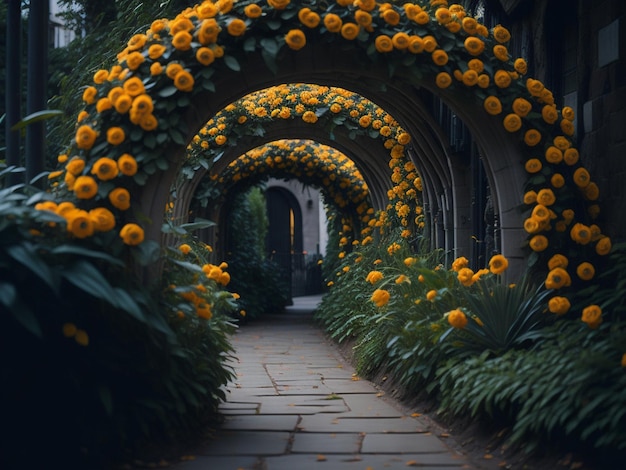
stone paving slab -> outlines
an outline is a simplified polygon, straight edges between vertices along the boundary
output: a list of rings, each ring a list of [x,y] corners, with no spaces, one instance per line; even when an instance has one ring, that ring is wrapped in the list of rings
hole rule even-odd
[[[471,468],[466,457],[459,455],[447,445],[446,441],[428,432],[429,424],[418,417],[406,416],[392,399],[388,399],[369,381],[358,378],[353,369],[313,323],[311,316],[302,310],[298,314],[276,315],[244,325],[231,337],[236,357],[231,362],[238,376],[224,388],[228,400],[219,407],[224,419],[222,427],[214,432],[214,436],[193,452],[195,459],[175,464],[170,468],[177,470],[371,470],[418,468],[447,469]]]

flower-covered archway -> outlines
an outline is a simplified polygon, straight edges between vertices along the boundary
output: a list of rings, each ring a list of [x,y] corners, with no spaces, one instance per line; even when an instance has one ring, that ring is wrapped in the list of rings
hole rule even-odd
[[[133,36],[112,69],[98,71],[82,95],[87,106],[78,118],[76,140],[60,158],[63,167],[57,174],[58,201],[73,201],[87,208],[106,210],[106,230],[118,230],[126,245],[139,244],[145,236],[158,241],[160,225],[169,189],[184,158],[187,144],[216,112],[247,93],[280,82],[334,84],[368,97],[395,117],[413,137],[416,158],[428,158],[429,132],[419,128],[427,113],[413,87],[423,87],[441,98],[469,127],[482,150],[501,223],[502,249],[509,258],[525,258],[522,243],[525,238],[534,255],[546,262],[556,254],[588,263],[610,250],[610,241],[592,221],[598,212],[598,189],[581,163],[573,143],[573,111],[569,108],[559,110],[550,91],[539,81],[526,77],[526,61],[511,58],[507,50],[510,34],[502,25],[490,30],[465,12],[461,6],[438,0],[397,5],[366,0],[325,3],[278,0],[263,2],[205,1],[171,20],[157,19],[146,32]],[[87,236],[96,229],[87,222],[74,235]],[[523,197],[531,214],[525,222],[519,213]]]

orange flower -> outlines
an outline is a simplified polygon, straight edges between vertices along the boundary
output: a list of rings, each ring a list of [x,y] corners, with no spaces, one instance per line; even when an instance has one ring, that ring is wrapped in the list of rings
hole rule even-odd
[[[450,325],[455,328],[461,329],[465,328],[468,322],[467,317],[463,311],[459,309],[451,310],[447,315],[447,320]]]
[[[375,42],[375,47],[378,52],[381,53],[391,52],[393,49],[393,44],[391,38],[388,36],[383,34],[376,37]]]
[[[108,198],[112,205],[116,208],[120,210],[126,210],[130,208],[130,194],[127,189],[123,188],[114,188],[109,194]]]
[[[540,132],[536,129],[530,129],[525,132],[524,139],[524,141],[527,145],[531,147],[535,146],[539,143],[540,143],[542,137]]]
[[[592,279],[595,275],[595,268],[591,263],[587,262],[581,262],[577,267],[576,272],[578,276],[581,280],[588,281]]]
[[[120,236],[125,244],[131,246],[135,246],[140,244],[144,239],[144,232],[142,228],[138,225],[133,223],[129,223],[124,226],[120,231]]]
[[[118,175],[118,167],[116,161],[108,157],[102,157],[96,161],[93,165],[91,170],[91,174],[95,174],[99,179],[103,181],[110,180],[114,178]]]
[[[447,88],[448,87],[452,84],[452,79],[449,73],[445,72],[441,72],[437,74],[436,79],[435,81],[438,88],[443,89]]]
[[[181,91],[188,92],[192,91],[194,86],[194,80],[193,76],[189,72],[185,70],[180,70],[176,75],[174,79],[174,85],[177,89]]]
[[[571,279],[569,275],[565,269],[561,267],[556,267],[549,272],[545,281],[545,287],[548,289],[557,289],[571,285]]]
[[[342,27],[343,23],[342,19],[337,15],[333,13],[328,13],[324,16],[323,23],[325,27],[326,27],[328,31],[332,33],[336,33],[340,32]]]
[[[200,47],[196,52],[196,60],[201,64],[206,66],[212,64],[215,59],[214,53],[210,48],[206,47]],[[251,4],[247,6],[252,6]],[[255,6],[257,5],[252,4]]]
[[[556,198],[552,190],[548,188],[545,188],[540,190],[537,194],[537,202],[545,206],[550,206],[556,202]]]
[[[102,207],[98,207],[89,211],[89,217],[93,222],[95,231],[104,232],[112,230],[115,226],[115,218],[113,214],[107,209]]]
[[[285,36],[285,41],[289,48],[293,50],[299,50],[303,48],[306,44],[306,37],[303,31],[296,29],[291,29]]]
[[[89,216],[88,211],[77,209],[66,212],[67,229],[75,238],[85,238],[93,235],[95,227],[93,220]]]
[[[107,130],[107,142],[115,146],[121,144],[125,139],[125,134],[124,130],[120,127],[112,127]]]
[[[502,106],[500,101],[497,97],[493,96],[489,96],[483,101],[484,109],[491,115],[499,115],[502,111]]]
[[[132,105],[133,99],[130,95],[124,92],[125,93],[120,94],[114,102],[114,106],[116,110],[119,114],[123,114],[127,113],[130,109]]]
[[[244,21],[238,18],[234,18],[228,23],[227,30],[230,35],[236,37],[244,35],[246,31],[246,25]]]
[[[448,62],[448,54],[442,49],[438,49],[432,52],[432,58],[433,62],[437,65],[442,66],[446,65]]]
[[[124,92],[132,97],[137,96],[145,92],[145,88],[142,81],[139,77],[131,77],[124,82],[123,86]]]
[[[515,132],[521,129],[522,123],[521,119],[519,115],[514,113],[506,115],[503,121],[503,125],[505,129],[509,132]]]
[[[480,39],[476,37],[471,36],[464,40],[464,46],[468,53],[474,56],[478,56],[483,52],[485,47],[485,43]]]
[[[252,19],[259,18],[262,14],[262,9],[259,5],[255,4],[248,4],[244,9],[244,13],[247,17]]]
[[[508,267],[508,260],[504,256],[500,254],[495,254],[497,255],[492,256],[489,262],[489,268],[492,273],[497,275],[503,273]]]
[[[136,70],[145,60],[145,59],[142,53],[137,51],[133,51],[135,52],[132,52],[126,56],[126,63],[127,67],[131,70]]]
[[[505,43],[509,41],[511,37],[510,33],[507,28],[504,27],[500,25],[498,25],[493,28],[493,35],[495,40],[500,43]]]
[[[341,34],[344,39],[349,40],[355,40],[358,35],[360,31],[360,28],[358,24],[348,22],[342,25],[341,30]]]
[[[137,162],[133,156],[125,152],[117,161],[117,167],[122,174],[128,176],[133,176],[137,171]]]
[[[91,199],[96,195],[98,190],[98,186],[96,182],[92,177],[83,175],[76,178],[73,188],[74,193],[78,199]]]
[[[380,308],[384,306],[389,302],[390,298],[390,294],[387,290],[381,289],[376,289],[371,296],[371,300],[376,306]]]
[[[172,40],[172,45],[178,50],[183,51],[188,51],[191,47],[191,43],[193,39],[192,35],[186,30],[178,31],[174,36]]]
[[[84,91],[82,97],[83,101],[87,104],[92,104],[95,102],[97,94],[97,90],[96,88],[92,86],[88,86]]]
[[[571,306],[570,301],[566,297],[560,296],[555,296],[549,299],[548,308],[551,313],[558,315],[562,315],[568,312]]]
[[[597,305],[590,305],[583,309],[582,314],[581,320],[587,324],[589,328],[594,329],[598,328],[602,321],[602,312],[601,308]]]
[[[543,118],[545,122],[549,124],[553,124],[557,121],[558,117],[558,113],[555,106],[549,105],[544,105],[541,112]]]
[[[548,238],[543,235],[534,235],[529,242],[529,244],[530,248],[535,252],[540,252],[545,250],[548,246]]]
[[[404,50],[408,48],[410,41],[410,37],[407,33],[403,32],[398,32],[393,35],[392,40],[393,45],[395,49],[400,50]]]
[[[98,135],[96,131],[87,125],[82,125],[77,129],[76,134],[75,140],[78,148],[82,149],[87,150],[91,149]]]
[[[554,164],[556,164],[560,163],[563,159],[563,152],[555,146],[550,146],[546,149],[545,153],[545,157],[547,162]]]
[[[574,171],[573,180],[576,185],[580,188],[584,188],[590,184],[590,174],[585,168],[581,167]]]

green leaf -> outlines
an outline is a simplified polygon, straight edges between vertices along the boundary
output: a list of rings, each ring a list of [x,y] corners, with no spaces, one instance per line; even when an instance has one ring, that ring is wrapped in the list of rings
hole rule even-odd
[[[86,257],[104,260],[111,264],[123,267],[124,263],[117,258],[103,252],[92,250],[75,245],[66,244],[55,247],[50,250],[50,253],[54,255],[76,255],[80,257]]]
[[[234,71],[238,72],[242,69],[238,61],[235,57],[227,55],[226,54],[223,58],[223,59],[227,67]]]
[[[17,294],[17,290],[12,284],[0,282],[0,303],[5,305],[10,310],[14,317],[23,327],[36,336],[41,338],[43,335],[39,322],[31,310],[21,302]]]
[[[126,289],[115,287],[114,291],[116,295],[115,298],[115,306],[125,311],[138,320],[146,324],[146,318],[144,314],[139,306],[133,299]]]
[[[181,132],[180,132],[176,129],[170,129],[170,136],[175,143],[179,145],[185,145],[185,140]]]
[[[178,90],[175,86],[171,85],[166,87],[165,87],[157,92],[158,96],[165,98],[169,97],[175,94]]]
[[[202,271],[201,267],[196,264],[184,261],[177,260],[175,259],[170,260],[175,264],[183,268],[195,273],[201,273]]]
[[[38,111],[27,116],[11,127],[12,132],[13,131],[22,129],[31,124],[54,117],[58,116],[63,115],[63,112],[59,110],[41,110],[43,111]]]
[[[180,227],[184,229],[189,232],[196,230],[200,230],[211,227],[216,225],[216,223],[212,221],[205,219],[200,218],[196,218],[194,222],[192,223],[181,224]]]
[[[247,52],[254,52],[256,48],[256,38],[253,36],[249,36],[244,42],[243,46],[243,50]]]
[[[277,41],[273,38],[265,38],[261,39],[260,43],[264,51],[269,54],[275,57],[279,49],[279,47]]]
[[[104,276],[100,273],[94,265],[84,260],[78,260],[61,271],[61,276],[76,287],[82,290],[92,296],[106,301],[112,305],[116,306],[115,295],[115,291]]]
[[[46,262],[36,254],[36,247],[30,243],[25,243],[22,245],[15,245],[5,251],[9,256],[29,270],[51,288],[54,292],[58,292],[58,287],[55,282],[55,277]]]
[[[111,392],[109,388],[105,386],[99,386],[98,389],[100,400],[104,407],[107,414],[111,416],[113,412],[113,402]]]

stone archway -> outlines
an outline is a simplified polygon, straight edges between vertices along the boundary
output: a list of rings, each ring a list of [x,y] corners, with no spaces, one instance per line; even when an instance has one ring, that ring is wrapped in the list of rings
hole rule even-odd
[[[442,187],[456,189],[459,175],[440,164],[441,151],[432,151],[442,142],[432,138],[433,127],[422,127],[429,114],[421,105],[416,87],[422,87],[437,96],[466,123],[482,152],[500,220],[502,251],[514,264],[521,264],[527,254],[521,246],[529,238],[535,253],[546,250],[547,235],[558,241],[549,250],[558,253],[572,243],[548,223],[528,232],[519,211],[521,195],[528,188],[569,191],[565,198],[577,197],[583,210],[573,219],[563,217],[561,227],[589,220],[584,208],[590,205],[590,213],[597,213],[597,188],[586,175],[580,179],[582,167],[569,136],[573,135],[572,113],[558,110],[551,94],[539,81],[524,78],[526,66],[522,59],[511,60],[505,47],[511,35],[499,25],[491,31],[466,14],[458,4],[448,8],[446,1],[406,4],[402,7],[365,0],[340,0],[333,5],[271,0],[264,6],[223,1],[206,1],[171,20],[156,20],[146,34],[135,34],[119,57],[120,64],[109,71],[99,71],[83,95],[88,109],[80,116],[76,143],[67,153],[85,162],[85,174],[107,153],[118,159],[124,152],[137,157],[142,173],[130,184],[135,201],[132,212],[119,215],[121,222],[142,220],[147,239],[158,240],[167,194],[163,188],[169,188],[183,160],[186,145],[206,121],[220,109],[245,94],[278,83],[306,82],[342,86],[370,99],[392,114],[418,143],[415,158],[441,170]],[[563,173],[568,184],[551,187],[546,177],[527,177],[529,155],[541,157],[550,174],[563,162],[563,154],[570,150]],[[81,199],[106,200],[106,194],[92,191],[94,182],[88,181],[85,192],[78,195],[71,178],[67,188]],[[577,245],[588,244],[573,236],[576,252],[585,253]],[[127,108],[121,109],[119,96],[129,96]],[[542,204],[528,200],[529,208]],[[459,210],[458,197],[452,205]]]

